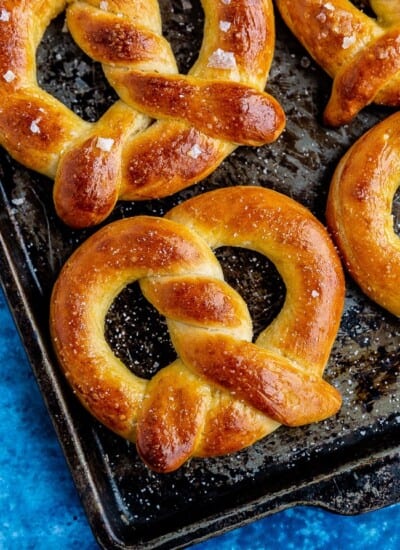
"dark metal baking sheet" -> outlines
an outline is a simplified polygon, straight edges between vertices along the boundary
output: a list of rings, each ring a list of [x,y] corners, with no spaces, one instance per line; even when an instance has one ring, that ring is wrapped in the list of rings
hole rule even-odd
[[[318,424],[294,429],[281,428],[249,449],[226,457],[190,461],[177,472],[163,476],[148,471],[137,458],[135,447],[106,430],[84,411],[65,382],[54,358],[48,334],[48,305],[52,285],[65,259],[94,230],[70,231],[57,219],[52,205],[51,181],[21,167],[5,151],[0,151],[0,263],[2,283],[92,527],[100,544],[106,548],[178,548],[300,502],[319,505],[343,514],[354,514],[400,501],[400,410],[399,367],[400,322],[368,300],[351,280],[347,279],[346,305],[340,329],[325,375],[343,394],[343,407],[337,416]],[[259,185],[279,190],[304,204],[323,221],[328,186],[335,165],[347,148],[367,129],[391,112],[374,106],[363,111],[352,124],[334,131],[321,125],[321,113],[330,92],[330,79],[315,65],[277,16],[277,47],[267,89],[282,103],[287,115],[287,129],[274,145],[257,148],[239,148],[205,181],[169,198],[149,202],[119,204],[109,220],[141,213],[161,215],[182,200],[211,189],[233,185]],[[59,17],[47,31],[38,53],[40,84],[90,121],[96,119],[116,97],[109,89],[98,66],[84,56],[62,30],[64,17]],[[152,375],[156,364],[166,365],[173,355],[163,320],[146,303],[134,285],[125,290],[115,302],[107,318],[107,336],[115,352],[125,359],[136,373]],[[267,324],[281,306],[285,288],[270,263],[250,252],[225,248],[217,251],[228,279],[242,293],[249,304],[257,333]],[[201,41],[203,17],[199,1],[160,1],[166,33],[175,50],[183,73],[191,66]],[[398,229],[400,221],[399,192],[392,207]]]

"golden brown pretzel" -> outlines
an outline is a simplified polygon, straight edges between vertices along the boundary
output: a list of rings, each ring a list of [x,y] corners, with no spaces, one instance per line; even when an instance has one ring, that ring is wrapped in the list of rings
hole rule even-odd
[[[370,3],[376,14],[377,19],[368,16],[348,0],[275,0],[285,22],[314,59],[334,80],[331,96],[324,112],[324,121],[329,125],[336,126],[350,122],[355,115],[368,104],[373,103],[390,106],[400,106],[400,12],[398,0],[371,0]]]
[[[328,198],[327,220],[349,271],[363,290],[370,298],[395,315],[400,316],[400,237],[394,232],[392,210],[393,197],[399,185],[400,169],[400,113],[396,113],[375,126],[355,143],[341,160],[333,177]]]
[[[55,179],[54,199],[57,212],[66,223],[76,228],[97,224],[108,216],[118,199],[127,200],[147,199],[169,195],[206,177],[239,144],[258,145],[276,140],[284,126],[284,114],[277,101],[263,91],[272,59],[275,35],[271,0],[203,1],[205,16],[204,41],[197,61],[187,76],[179,75],[174,57],[168,42],[162,37],[159,8],[156,0],[137,1],[127,0],[25,0],[0,0],[0,91],[2,98],[0,109],[0,143],[20,162]],[[52,18],[66,8],[68,26],[75,40],[86,53],[101,63],[108,79],[122,98],[113,105],[96,124],[85,122],[37,85],[35,53],[43,33]],[[159,119],[150,127],[151,117]]]
[[[296,426],[324,419],[337,411],[341,402],[340,394],[321,378],[339,326],[344,298],[344,284],[341,264],[326,231],[308,210],[284,195],[258,187],[233,187],[206,193],[177,206],[164,218],[140,216],[113,222],[90,237],[67,261],[57,281],[52,295],[50,320],[52,337],[59,361],[76,394],[93,415],[117,433],[137,443],[140,455],[151,468],[161,472],[173,471],[191,456],[212,456],[235,451],[250,445],[276,428],[280,423]],[[179,358],[148,381],[136,376],[114,356],[104,337],[104,319],[111,303],[124,286],[137,279],[145,296],[167,319],[168,328]],[[270,326],[252,343],[252,328],[246,303],[223,279],[221,268],[211,249],[222,245],[246,247],[269,257],[279,270],[287,289],[284,307]]]

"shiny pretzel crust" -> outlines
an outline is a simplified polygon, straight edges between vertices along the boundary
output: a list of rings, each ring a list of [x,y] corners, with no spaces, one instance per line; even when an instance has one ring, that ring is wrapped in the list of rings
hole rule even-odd
[[[327,211],[327,220],[350,274],[370,298],[395,315],[400,317],[400,237],[394,232],[392,209],[394,194],[399,186],[400,166],[400,114],[396,113],[378,124],[358,140],[349,150],[340,162],[333,177],[328,198]]]
[[[282,424],[296,426],[321,420],[337,412],[341,402],[339,392],[321,378],[339,326],[344,298],[344,281],[340,262],[325,229],[307,210],[282,194],[256,187],[239,187],[217,190],[194,198],[174,208],[166,218],[136,217],[115,222],[101,229],[81,245],[65,265],[55,285],[51,303],[50,327],[59,362],[78,397],[91,413],[111,429],[136,443],[141,457],[154,471],[165,472],[175,470],[192,456],[213,456],[236,451],[252,444]],[[128,283],[139,280],[144,295],[165,317],[179,359],[160,371],[149,381],[137,377],[114,356],[104,337],[104,318],[115,297]],[[256,250],[270,258],[279,270],[287,289],[285,304],[274,322],[252,343],[252,327],[247,307],[240,296],[224,281],[221,268],[211,250],[222,245],[240,246]]]

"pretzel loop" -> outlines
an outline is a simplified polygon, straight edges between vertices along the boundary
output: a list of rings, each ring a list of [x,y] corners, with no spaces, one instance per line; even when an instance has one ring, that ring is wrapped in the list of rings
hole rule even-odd
[[[286,23],[310,54],[334,80],[331,96],[324,112],[324,122],[329,125],[336,126],[348,123],[365,107],[374,102],[381,105],[400,106],[400,21],[398,3],[392,0],[377,0],[370,4],[379,18],[369,17],[347,0],[333,0],[329,2],[321,2],[317,0],[303,0],[292,2],[285,0],[277,0],[277,5]]]
[[[276,140],[284,128],[285,116],[278,102],[264,91],[273,53],[275,35],[271,0],[240,0],[228,3],[203,0],[205,19],[204,39],[198,59],[188,75],[180,75],[170,45],[162,35],[158,2],[79,0],[28,0],[23,3],[1,0],[0,41],[0,87],[6,99],[0,109],[0,142],[19,162],[56,180],[53,195],[56,210],[61,219],[72,227],[85,227],[99,223],[110,214],[118,200],[140,200],[170,195],[206,177],[240,144],[261,145]],[[68,28],[82,50],[101,64],[108,80],[121,98],[95,123],[85,122],[37,85],[35,55],[41,38],[50,21],[66,8]]]
[[[343,276],[338,258],[326,232],[307,210],[278,193],[261,188],[239,187],[211,192],[192,199],[175,208],[164,218],[139,217],[117,221],[98,231],[79,248],[65,265],[54,288],[51,305],[51,332],[60,363],[79,398],[97,418],[119,434],[136,442],[140,455],[151,468],[162,472],[174,470],[192,456],[212,456],[241,449],[274,430],[279,423],[295,426],[321,420],[335,413],[341,404],[337,390],[321,378],[338,329],[344,298]],[[148,381],[135,376],[113,354],[103,336],[104,319],[110,304],[123,287],[137,279],[145,296],[166,318],[171,337],[179,358]],[[244,300],[223,280],[222,270],[211,249],[225,244],[250,248],[267,255],[279,269],[287,288],[285,305],[276,319],[253,344],[251,320]]]

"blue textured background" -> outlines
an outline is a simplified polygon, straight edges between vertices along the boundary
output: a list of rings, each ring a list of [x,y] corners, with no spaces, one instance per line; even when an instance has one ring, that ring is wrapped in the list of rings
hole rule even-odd
[[[0,291],[0,357],[1,371],[0,418],[0,549],[21,549],[50,550],[56,548],[63,550],[75,548],[90,550],[98,548],[89,527],[35,380],[2,293]],[[353,517],[343,517],[314,508],[298,507],[279,513],[196,546],[196,550],[210,550],[216,548],[220,550],[246,549],[257,550],[277,547],[289,550],[339,548],[400,550],[400,504],[374,512]]]

